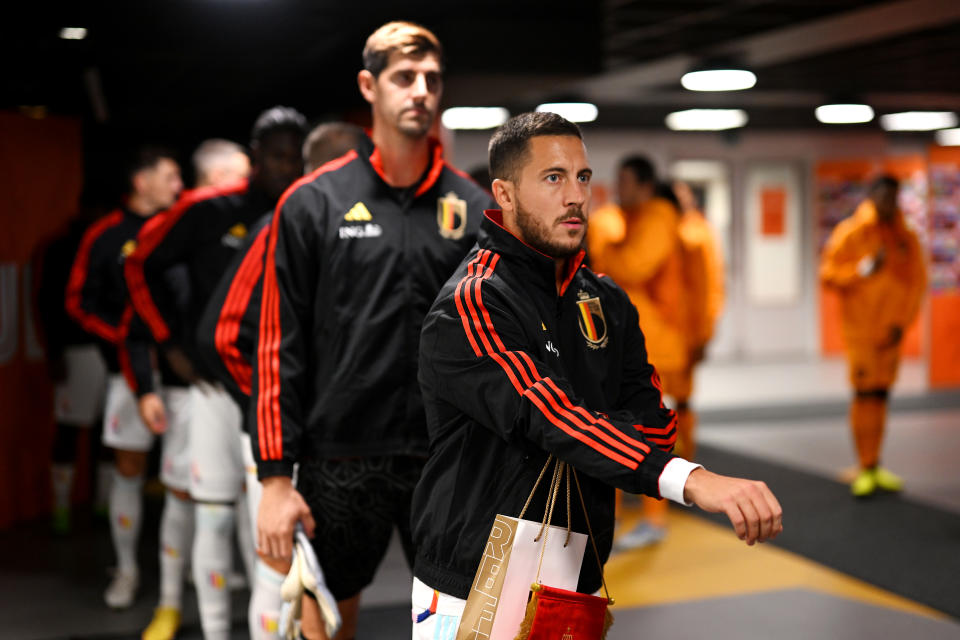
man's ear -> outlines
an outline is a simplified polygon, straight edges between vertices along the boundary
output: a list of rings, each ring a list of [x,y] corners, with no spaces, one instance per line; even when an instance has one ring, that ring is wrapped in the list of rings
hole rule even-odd
[[[373,104],[376,94],[376,79],[370,71],[364,69],[359,72],[357,77],[359,90],[364,98],[368,103]]]
[[[497,178],[493,180],[491,187],[494,198],[502,210],[512,212],[515,208],[515,184],[511,181]]]
[[[147,173],[150,169],[142,169],[134,174],[131,179],[131,185],[134,193],[143,193],[147,186],[148,177]]]

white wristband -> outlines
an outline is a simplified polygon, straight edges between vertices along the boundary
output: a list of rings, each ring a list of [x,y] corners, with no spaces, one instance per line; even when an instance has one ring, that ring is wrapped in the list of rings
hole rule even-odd
[[[690,473],[697,468],[703,468],[700,464],[693,463],[682,458],[673,458],[664,468],[659,478],[659,488],[661,497],[686,506],[692,506],[693,503],[684,501],[684,492],[685,484]]]

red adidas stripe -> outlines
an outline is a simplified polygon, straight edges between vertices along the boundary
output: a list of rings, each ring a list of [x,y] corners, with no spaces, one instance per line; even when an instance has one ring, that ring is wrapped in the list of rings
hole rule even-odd
[[[276,247],[281,211],[288,197],[299,187],[312,181],[322,174],[340,169],[359,157],[354,149],[344,155],[323,165],[297,181],[287,189],[278,201],[270,229],[264,268],[259,344],[257,358],[258,373],[257,428],[261,460],[282,460],[282,429],[280,404],[279,348],[281,337],[279,294],[276,272]]]
[[[623,443],[614,439],[593,425],[585,423],[569,411],[561,407],[549,389],[535,383],[531,378],[541,379],[531,359],[523,352],[512,352],[506,350],[483,303],[481,283],[492,275],[499,255],[482,249],[468,268],[468,274],[457,287],[457,306],[461,319],[475,352],[479,351],[469,329],[470,323],[480,337],[487,354],[502,367],[515,389],[534,403],[551,423],[585,443],[604,455],[633,469],[644,460],[644,456]],[[491,255],[490,265],[484,269],[482,276],[474,273],[473,266],[479,261],[487,261]],[[595,438],[623,451],[634,460],[625,457],[605,446]],[[461,295],[469,313],[469,323],[461,301]],[[530,366],[529,372],[518,359],[518,355]],[[526,384],[522,387],[517,377],[517,372]],[[499,347],[496,352],[491,345],[491,341]],[[479,315],[474,305],[474,298],[480,310]],[[564,423],[560,416],[569,420],[572,424]],[[644,445],[645,452],[649,453],[650,449]],[[561,393],[568,403],[570,399]],[[534,390],[540,393],[542,398],[537,395]],[[593,438],[583,432],[591,433]]]
[[[109,229],[121,223],[123,219],[123,212],[118,210],[108,215],[91,226],[84,234],[71,270],[66,291],[65,307],[70,316],[74,318],[85,330],[111,343],[116,343],[118,339],[118,328],[111,325],[96,315],[85,310],[82,303],[83,291],[88,275],[90,253],[93,245],[102,234]]]

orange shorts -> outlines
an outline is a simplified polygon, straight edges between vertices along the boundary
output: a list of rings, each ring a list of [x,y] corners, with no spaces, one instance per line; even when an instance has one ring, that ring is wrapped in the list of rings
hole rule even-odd
[[[881,389],[889,389],[896,379],[900,358],[900,349],[899,345],[891,347],[874,347],[858,345],[847,350],[850,381],[856,391],[867,391]]]

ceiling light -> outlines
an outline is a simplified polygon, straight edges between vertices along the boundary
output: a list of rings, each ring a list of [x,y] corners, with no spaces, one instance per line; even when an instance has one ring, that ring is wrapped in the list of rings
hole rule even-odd
[[[597,119],[598,109],[596,105],[589,103],[572,103],[548,103],[542,104],[536,107],[536,112],[551,112],[559,115],[572,122],[592,122]]]
[[[510,117],[507,109],[500,107],[453,107],[445,110],[442,115],[442,124],[450,130],[479,130],[495,128],[503,124]]]
[[[869,105],[848,103],[844,104],[827,104],[819,106],[815,110],[815,115],[818,121],[825,124],[849,124],[870,122],[874,117],[874,111]]]
[[[880,119],[881,125],[886,131],[928,131],[956,127],[958,123],[956,114],[948,111],[910,111],[883,115]]]
[[[681,79],[682,87],[692,91],[734,91],[752,88],[756,83],[756,75],[750,71],[743,69],[710,69],[687,72]]]
[[[61,39],[72,40],[83,40],[87,34],[87,29],[80,27],[65,27],[60,30],[59,36]]]
[[[953,128],[949,129],[944,129],[937,131],[935,135],[937,144],[943,146],[960,146],[960,128]]]
[[[744,126],[748,122],[748,117],[745,111],[740,109],[689,109],[670,113],[666,118],[666,126],[672,130],[716,131],[736,128]]]

